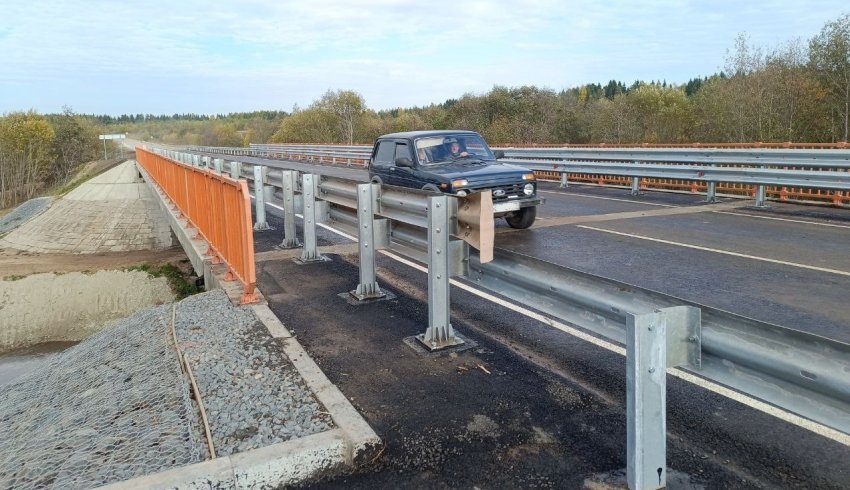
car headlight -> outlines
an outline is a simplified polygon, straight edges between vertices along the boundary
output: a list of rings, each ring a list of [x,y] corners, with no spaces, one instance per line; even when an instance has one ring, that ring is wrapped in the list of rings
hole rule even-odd
[[[523,180],[532,180],[530,181],[536,180],[535,174],[533,173],[526,173],[528,174],[523,174]]]
[[[534,194],[534,185],[530,183],[529,183],[524,186],[524,193],[526,196],[530,196]]]
[[[456,194],[457,196],[462,197],[466,197],[468,194],[468,192],[464,190],[459,190]]]
[[[452,187],[454,188],[463,187],[468,185],[468,180],[466,179],[457,179],[452,181]]]

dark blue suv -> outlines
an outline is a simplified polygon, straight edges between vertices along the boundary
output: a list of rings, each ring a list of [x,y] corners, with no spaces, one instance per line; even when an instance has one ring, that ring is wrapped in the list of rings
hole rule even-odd
[[[470,193],[491,190],[495,217],[504,217],[510,227],[523,229],[531,226],[536,218],[536,207],[545,201],[537,196],[537,183],[533,172],[525,168],[496,161],[504,155],[501,151],[492,152],[484,140],[478,133],[470,131],[444,130],[440,131],[417,131],[388,134],[376,139],[369,166],[370,178],[373,182],[465,196]]]

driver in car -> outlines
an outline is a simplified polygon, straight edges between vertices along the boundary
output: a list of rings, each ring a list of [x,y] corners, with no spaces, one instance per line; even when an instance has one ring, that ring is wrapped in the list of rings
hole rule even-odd
[[[469,153],[465,151],[461,151],[461,147],[458,141],[453,141],[450,146],[450,150],[449,151],[452,158],[468,157]]]

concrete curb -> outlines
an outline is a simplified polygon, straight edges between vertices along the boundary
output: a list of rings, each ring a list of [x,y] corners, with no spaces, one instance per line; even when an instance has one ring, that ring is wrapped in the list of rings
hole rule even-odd
[[[262,303],[250,306],[256,317],[281,344],[283,350],[314,395],[330,414],[337,428],[332,430],[240,453],[104,486],[105,489],[192,488],[240,488],[275,487],[294,484],[340,472],[366,462],[377,453],[382,441],[336,386],[332,384],[317,365],[266,304]],[[169,207],[167,199],[152,182],[143,169],[139,168],[140,173],[159,199],[159,203],[173,230],[197,271],[204,271],[206,288],[221,287],[233,298],[232,292],[241,295],[241,289],[232,282],[222,281],[227,267],[212,264],[205,256],[207,245],[205,241],[192,239],[182,219]]]

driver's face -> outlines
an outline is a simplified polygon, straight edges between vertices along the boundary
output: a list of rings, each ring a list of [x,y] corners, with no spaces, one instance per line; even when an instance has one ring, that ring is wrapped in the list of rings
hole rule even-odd
[[[451,149],[452,153],[457,153],[459,150],[459,144],[457,143],[452,143],[451,145]]]

